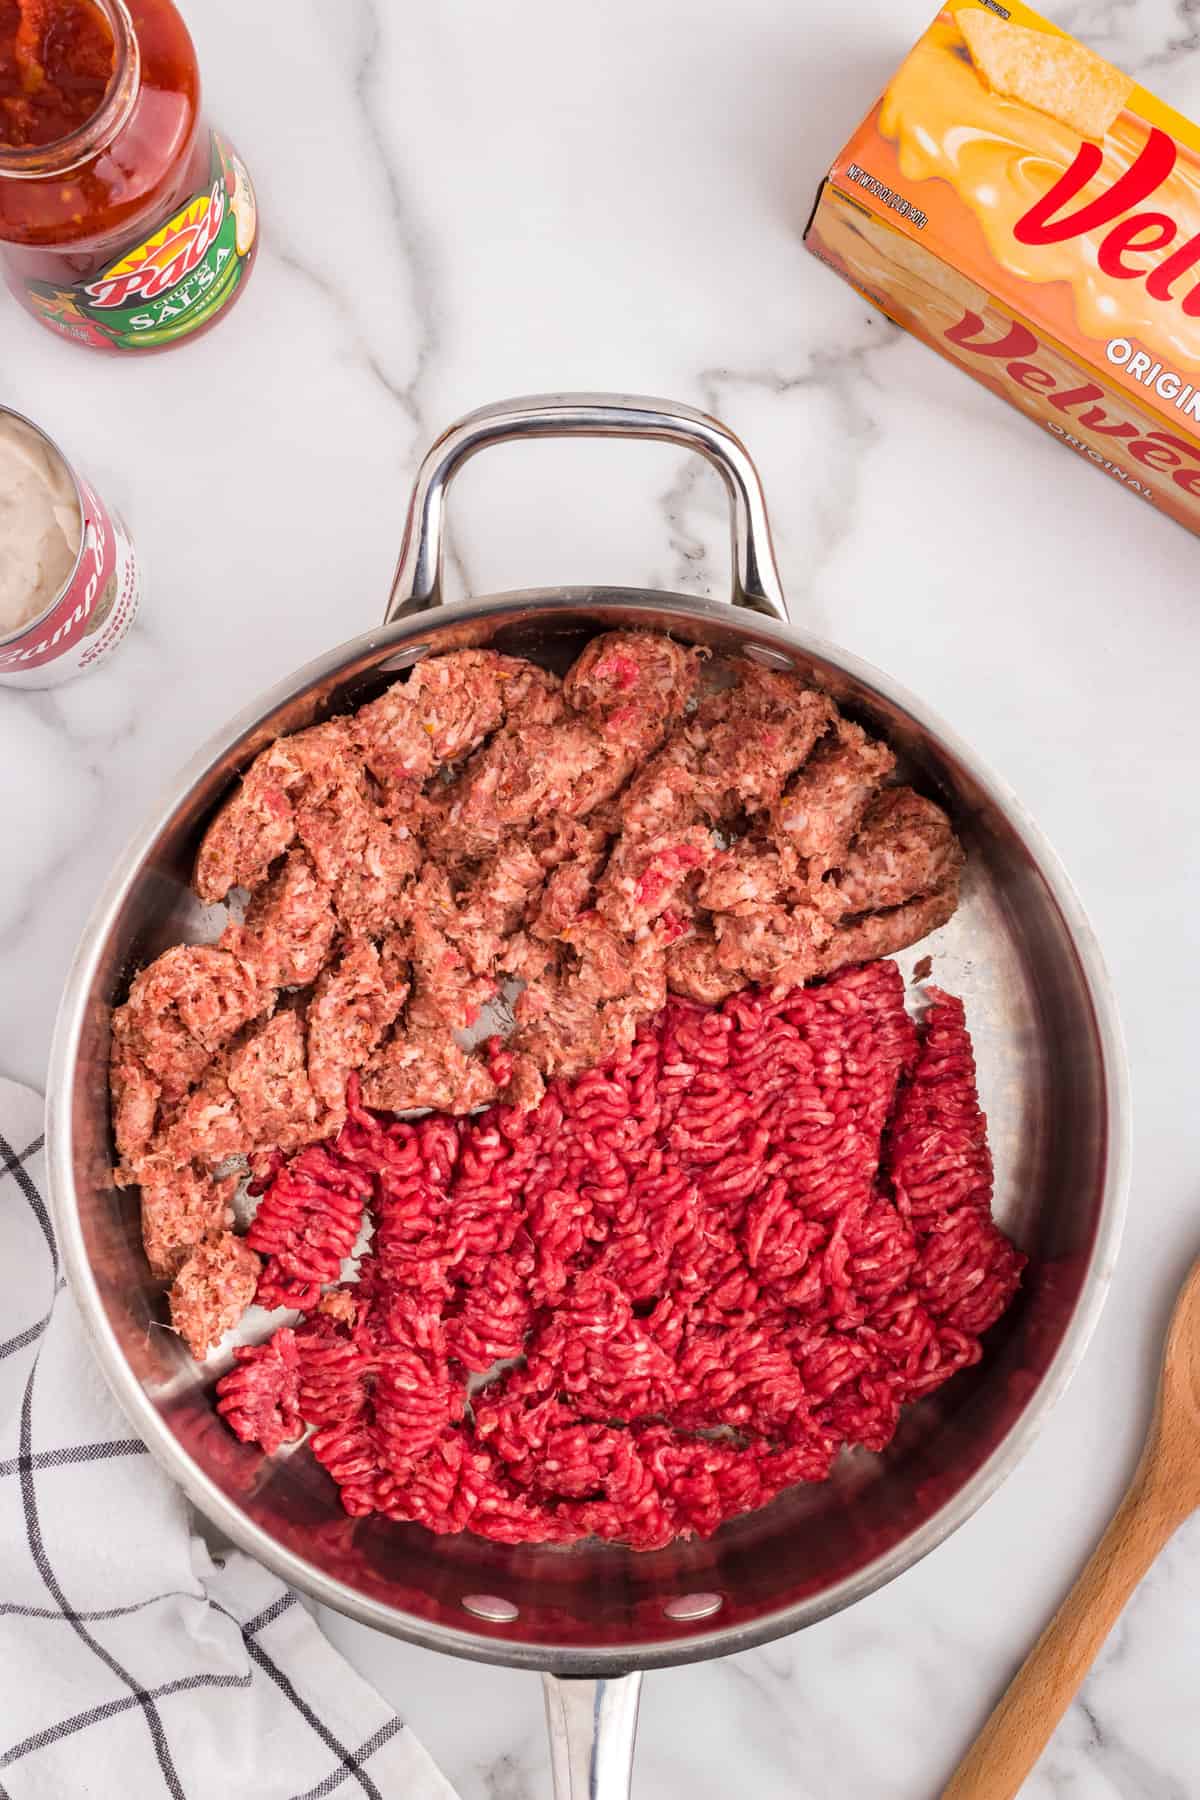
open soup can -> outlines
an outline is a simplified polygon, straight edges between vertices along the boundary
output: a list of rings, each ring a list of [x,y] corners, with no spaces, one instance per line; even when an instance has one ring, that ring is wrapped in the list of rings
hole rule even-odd
[[[0,406],[0,684],[39,687],[55,686],[100,663],[125,637],[140,602],[143,576],[125,524],[104,502],[48,435],[24,415]]]

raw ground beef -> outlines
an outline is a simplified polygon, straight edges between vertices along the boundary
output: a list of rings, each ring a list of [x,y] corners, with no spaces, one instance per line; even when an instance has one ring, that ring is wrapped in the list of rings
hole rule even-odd
[[[470,1531],[506,1543],[608,1537],[644,1550],[715,1528],[797,1482],[823,1479],[843,1444],[883,1449],[903,1407],[980,1358],[980,1337],[1011,1301],[1025,1260],[991,1222],[991,1165],[962,1004],[936,991],[919,1030],[909,1019],[896,965],[878,961],[784,994],[745,990],[715,1007],[677,998],[640,1024],[632,1049],[576,1077],[556,1079],[533,1111],[500,1104],[474,1119],[435,1114],[405,1122],[367,1111],[352,1080],[347,1122],[335,1140],[268,1167],[248,1245],[264,1257],[258,1299],[302,1308],[303,1320],[236,1354],[236,1367],[218,1383],[218,1407],[237,1436],[270,1452],[312,1427],[311,1450],[337,1483],[346,1512],[417,1522],[436,1532]],[[374,1231],[355,1283],[334,1286],[366,1204]]]

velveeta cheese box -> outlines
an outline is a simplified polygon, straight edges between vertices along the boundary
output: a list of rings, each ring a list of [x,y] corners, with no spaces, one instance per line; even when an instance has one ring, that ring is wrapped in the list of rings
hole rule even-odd
[[[809,247],[890,317],[997,392],[1140,499],[1200,532],[1200,131],[1110,65],[1023,5],[987,0],[949,0],[835,162],[818,196],[806,236]]]

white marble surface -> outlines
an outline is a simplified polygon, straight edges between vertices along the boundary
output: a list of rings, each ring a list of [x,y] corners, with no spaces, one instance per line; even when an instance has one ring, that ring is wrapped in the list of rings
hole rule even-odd
[[[290,0],[285,47],[279,6],[190,5],[213,111],[237,140],[257,179],[267,237],[252,288],[234,316],[200,343],[140,364],[89,359],[0,308],[0,397],[41,419],[126,512],[150,569],[143,621],[111,667],[49,696],[0,690],[0,1072],[41,1083],[59,986],[75,937],[115,852],[197,741],[281,672],[373,622],[384,605],[409,477],[426,442],[460,410],[508,394],[563,387],[640,389],[708,406],[743,434],[761,464],[794,614],[894,672],[967,734],[1032,807],[1078,883],[1111,962],[1127,1029],[1135,1087],[1136,1163],[1131,1215],[1114,1293],[1082,1372],[1033,1451],[985,1510],[924,1564],[846,1615],[772,1648],[649,1680],[636,1788],[639,1799],[926,1800],[940,1784],[1085,1555],[1128,1475],[1148,1413],[1153,1363],[1172,1292],[1200,1242],[1200,1108],[1196,1101],[1200,864],[1196,737],[1200,543],[1127,498],[1000,403],[884,323],[804,252],[799,239],[817,177],[929,14],[931,0],[649,0],[528,0],[517,8],[457,0],[417,10],[370,0]],[[717,486],[670,452],[605,446],[509,450],[473,465],[455,493],[456,573],[478,590],[593,578],[719,592],[726,579],[724,516]],[[1039,1800],[1186,1800],[1200,1792],[1200,1526],[1180,1533],[1130,1608],[1026,1792]],[[549,1791],[536,1680],[425,1655],[331,1618],[329,1633],[403,1710],[469,1800],[524,1800]],[[1194,116],[1200,112],[1200,37],[1192,0],[1073,0],[1058,16]]]

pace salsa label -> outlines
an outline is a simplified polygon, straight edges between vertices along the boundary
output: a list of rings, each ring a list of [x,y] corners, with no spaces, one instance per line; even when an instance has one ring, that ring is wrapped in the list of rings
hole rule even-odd
[[[161,347],[205,326],[234,297],[256,241],[257,215],[253,187],[244,164],[228,143],[215,132],[211,134],[210,182],[146,239],[132,247],[86,281],[66,287],[44,282],[28,282],[29,296],[46,324],[64,335],[92,346],[128,350]]]

